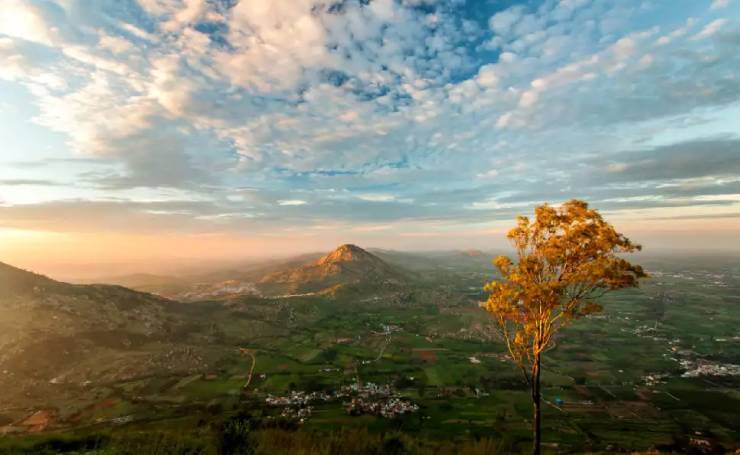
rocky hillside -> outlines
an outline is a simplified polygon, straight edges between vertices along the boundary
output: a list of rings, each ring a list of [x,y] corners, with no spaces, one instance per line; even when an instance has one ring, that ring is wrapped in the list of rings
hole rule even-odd
[[[177,333],[187,323],[181,312],[181,304],[156,296],[113,285],[78,285],[55,281],[50,278],[0,263],[0,401],[12,402],[14,398],[28,397],[45,392],[62,384],[81,384],[113,381],[164,370],[187,370],[199,367],[199,360],[192,350],[180,358],[178,352],[183,351],[183,337]]]
[[[321,292],[338,286],[359,285],[374,285],[379,286],[397,284],[405,280],[404,273],[371,253],[355,245],[345,244],[315,261],[289,270],[271,273],[263,277],[258,283],[260,289],[269,293],[279,291],[296,294]]]
[[[46,289],[59,287],[59,283],[44,276],[10,266],[10,265],[0,262],[0,299],[9,298],[16,296],[27,295]]]

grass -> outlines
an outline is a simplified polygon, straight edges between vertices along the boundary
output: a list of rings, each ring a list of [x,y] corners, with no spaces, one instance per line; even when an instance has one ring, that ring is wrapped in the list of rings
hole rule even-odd
[[[229,416],[235,403],[269,416],[280,412],[263,406],[265,393],[283,394],[292,389],[331,389],[353,382],[357,370],[362,380],[385,384],[413,377],[399,392],[420,404],[420,412],[398,420],[347,416],[340,402],[316,405],[313,416],[300,430],[267,428],[258,436],[260,450],[279,447],[293,453],[309,450],[325,451],[350,444],[349,434],[376,450],[395,437],[409,450],[443,453],[452,441],[475,452],[488,444],[515,452],[525,450],[530,437],[531,402],[514,366],[495,357],[505,350],[500,342],[479,340],[468,329],[489,323],[488,316],[471,302],[466,305],[432,305],[426,300],[397,307],[363,303],[355,296],[335,300],[305,297],[280,301],[252,299],[246,307],[232,310],[194,308],[212,323],[194,327],[188,338],[209,337],[210,352],[221,353],[217,366],[206,370],[161,373],[101,387],[102,400],[112,396],[122,404],[86,416],[79,426],[93,425],[95,419],[134,414],[146,428],[134,424],[112,428],[102,452],[119,449],[130,432],[132,448],[147,445],[138,439],[154,438],[147,447],[159,447],[175,433],[201,435],[210,447],[216,444],[218,423]],[[548,405],[544,407],[545,440],[565,452],[646,450],[655,446],[678,451],[686,449],[684,434],[693,434],[729,448],[739,448],[740,386],[737,379],[684,379],[671,347],[692,352],[691,356],[740,363],[739,343],[716,341],[733,338],[740,323],[739,282],[725,288],[703,288],[700,280],[661,277],[639,289],[610,296],[600,317],[585,319],[563,331],[554,350],[545,358],[543,380],[545,400],[564,400],[560,410]],[[250,395],[242,396],[240,389],[250,362],[236,353],[237,346],[256,350],[257,361]],[[46,436],[0,438],[0,445],[47,450]],[[377,333],[383,323],[399,327],[380,360],[374,361],[387,339]],[[293,307],[294,322],[278,321],[278,305]],[[647,386],[642,377],[648,374],[668,374],[667,382]],[[79,444],[88,444],[86,436],[71,432],[52,436],[63,445],[68,438],[81,438]],[[183,436],[182,451],[201,445],[197,437]],[[435,360],[425,363],[416,349],[434,349]],[[655,334],[645,337],[634,332],[640,326],[657,327]],[[350,427],[366,433],[337,434],[339,427]],[[218,374],[214,380],[203,380],[203,372]],[[64,403],[74,402],[74,391],[69,391]],[[670,304],[660,303],[663,295],[671,296]],[[482,364],[470,364],[470,356],[476,356]],[[147,433],[155,425],[161,432]]]

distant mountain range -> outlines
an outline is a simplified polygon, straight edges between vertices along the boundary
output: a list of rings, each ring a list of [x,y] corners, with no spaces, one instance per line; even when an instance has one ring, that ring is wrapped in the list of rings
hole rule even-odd
[[[285,259],[246,264],[240,268],[233,267],[194,275],[174,276],[142,273],[115,277],[104,277],[96,281],[114,283],[142,291],[155,293],[178,301],[195,301],[230,297],[247,294],[267,296],[333,292],[342,287],[353,286],[390,286],[402,284],[415,277],[413,269],[418,261],[423,267],[430,265],[429,261],[412,255],[408,265],[402,261],[396,261],[397,256],[380,250],[371,252],[355,245],[345,244],[328,253],[312,253]]]
[[[343,288],[396,286],[426,280],[437,284],[441,275],[466,274],[477,282],[481,282],[481,273],[491,273],[493,253],[476,250],[464,250],[421,252],[407,252],[377,249],[364,249],[355,245],[345,244],[328,253],[308,253],[289,258],[247,262],[195,273],[161,275],[145,273],[103,277],[88,282],[113,283],[141,291],[157,294],[170,299],[189,302],[213,299],[222,299],[240,295],[273,296],[312,293],[331,293]]]

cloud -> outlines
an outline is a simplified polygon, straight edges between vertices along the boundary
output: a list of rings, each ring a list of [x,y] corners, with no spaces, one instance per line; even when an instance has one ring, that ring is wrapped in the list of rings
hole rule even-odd
[[[386,202],[395,201],[396,199],[395,195],[385,194],[358,194],[358,198],[364,201],[377,202]]]
[[[493,32],[499,35],[508,35],[514,25],[518,22],[522,20],[524,8],[520,6],[516,6],[497,13],[489,19],[489,26]]]
[[[708,38],[712,36],[722,29],[722,27],[726,25],[728,21],[725,19],[718,19],[708,24],[698,33],[691,38],[693,41],[702,40]]]
[[[127,199],[168,188],[197,193],[211,204],[193,213],[194,221],[173,213],[178,223],[219,227],[304,222],[325,225],[333,221],[394,222],[443,220],[475,223],[511,216],[531,203],[583,195],[616,207],[679,206],[711,191],[726,191],[739,174],[733,139],[703,139],[715,133],[732,133],[730,122],[717,113],[738,106],[738,25],[717,0],[703,16],[691,8],[630,0],[619,1],[553,0],[502,7],[491,1],[463,8],[461,2],[356,0],[333,3],[315,0],[240,1],[142,0],[137,2],[11,1],[0,23],[0,76],[35,109],[31,122],[60,136],[59,153],[106,165],[93,168],[77,163],[76,185],[89,187],[91,203],[103,196]],[[29,171],[28,181],[50,180],[42,167]],[[147,206],[126,205],[126,211],[145,212]],[[692,179],[716,179],[711,182],[687,183]],[[686,124],[696,125],[687,138]],[[92,216],[88,208],[74,213]]]
[[[303,200],[292,199],[290,200],[282,200],[278,201],[278,205],[283,206],[298,206],[307,204],[307,202]]]
[[[58,182],[49,180],[35,179],[0,179],[0,186],[57,186],[62,185]]]
[[[0,17],[0,33],[11,37],[49,46],[59,43],[63,32],[64,12],[59,6],[49,2],[35,2],[19,0],[6,0],[3,4],[3,13]]]
[[[136,47],[129,41],[120,37],[105,34],[100,37],[99,45],[115,54],[122,54],[132,50]]]
[[[597,162],[609,162],[602,171],[594,171],[589,175],[597,182],[622,181],[638,182],[646,181],[708,177],[726,177],[740,176],[740,139],[708,139],[683,142],[631,152],[624,152],[614,156],[598,157]]]
[[[183,201],[153,202],[113,201],[94,201],[69,200],[30,204],[21,204],[10,206],[0,206],[1,227],[58,232],[160,232],[169,230],[175,232],[203,230],[205,225],[195,226],[191,216],[196,213],[209,213],[210,205],[197,202]]]

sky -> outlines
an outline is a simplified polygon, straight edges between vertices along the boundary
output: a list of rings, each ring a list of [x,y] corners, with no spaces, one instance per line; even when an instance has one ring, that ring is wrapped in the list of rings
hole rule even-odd
[[[149,267],[172,260],[215,260],[321,251],[346,242],[393,249],[500,248],[516,215],[530,213],[536,205],[585,198],[621,231],[649,249],[740,249],[740,1],[736,0],[268,0],[1,0],[0,19],[0,260],[45,272],[77,264],[146,263]]]

